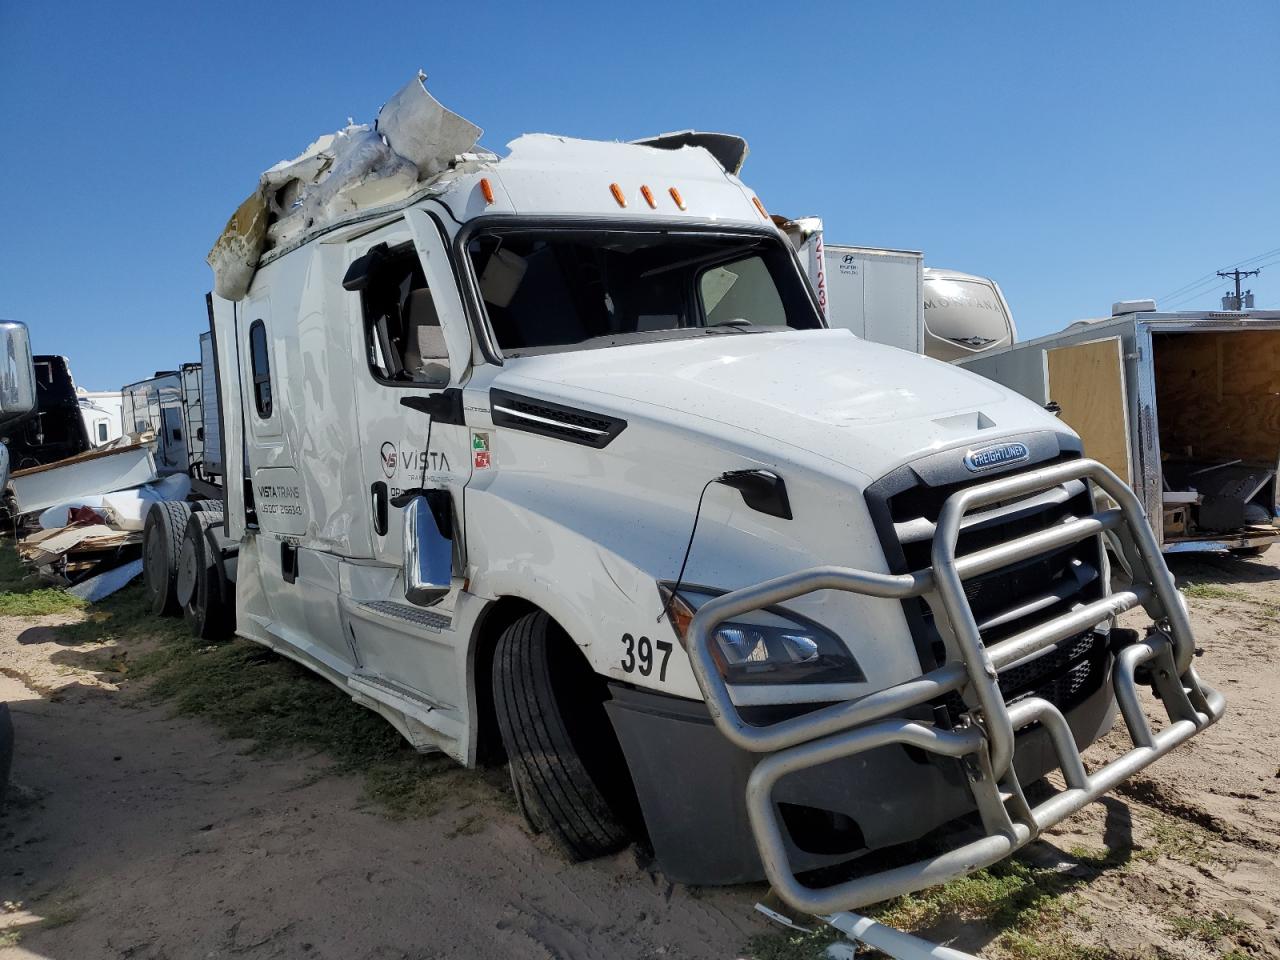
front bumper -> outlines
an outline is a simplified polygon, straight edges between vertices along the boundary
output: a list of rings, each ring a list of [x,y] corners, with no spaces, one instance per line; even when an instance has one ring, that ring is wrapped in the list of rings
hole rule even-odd
[[[747,804],[747,783],[759,756],[736,746],[718,732],[704,703],[613,684],[606,707],[625,754],[657,861],[668,878],[692,885],[715,885],[759,881],[767,876],[752,833]],[[788,860],[797,873],[839,864],[875,851],[916,840],[976,809],[960,761],[888,744],[795,773],[779,781],[772,798],[781,806]],[[1106,682],[1065,714],[1081,751],[1113,725],[1116,701]],[[1021,732],[1016,739],[1015,770],[1021,783],[1033,783],[1058,766],[1047,731],[1035,729]]]
[[[718,732],[737,748],[761,756],[746,778],[745,805],[752,836],[766,877],[780,897],[794,909],[817,915],[832,914],[919,890],[995,863],[1219,719],[1226,708],[1222,697],[1200,680],[1192,666],[1195,646],[1185,608],[1137,497],[1114,473],[1093,460],[1073,460],[997,478],[950,493],[937,516],[928,567],[899,575],[834,567],[805,570],[731,592],[703,604],[689,626],[685,642],[709,714]],[[710,639],[716,627],[731,618],[821,590],[840,590],[887,600],[919,599],[929,606],[954,658],[917,677],[862,697],[760,725],[739,712],[711,653]],[[845,773],[856,777],[860,761],[889,746],[956,764],[981,820],[983,836],[919,861],[878,869],[822,888],[802,884],[780,801],[789,782],[802,772],[806,778],[839,761],[852,761]],[[1080,755],[1081,733],[1052,701],[1035,695],[1007,702],[1000,673],[1140,605],[1155,621],[1145,641],[1133,640],[1117,650],[1109,684],[1133,744],[1132,749],[1089,773]],[[1132,576],[1130,588],[1083,603],[987,645],[966,594],[966,581],[1110,533]],[[957,556],[957,543],[967,516],[985,508],[1002,509],[1072,482],[1091,482],[1118,506],[1079,516]],[[1067,786],[1033,806],[1023,793],[1023,765],[1037,766],[1045,742]],[[958,693],[968,709],[954,727],[914,718],[922,707]],[[1139,686],[1153,690],[1169,720],[1154,732],[1140,704]],[[696,790],[672,784],[688,806],[704,802]],[[858,787],[858,783],[827,786],[837,796]],[[891,781],[889,789],[899,796],[910,791]],[[885,811],[887,821],[903,815]]]

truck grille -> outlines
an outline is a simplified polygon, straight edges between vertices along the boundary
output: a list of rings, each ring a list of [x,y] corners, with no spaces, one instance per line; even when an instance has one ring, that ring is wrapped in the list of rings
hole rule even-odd
[[[1103,596],[1102,560],[1097,539],[1089,539],[1025,561],[1015,563],[965,582],[965,591],[984,642],[991,644]],[[868,489],[868,500],[892,573],[906,573],[930,566],[934,527],[946,498],[962,489],[991,479],[991,475],[975,476],[959,466],[962,452],[955,454],[958,470],[944,471],[941,483],[936,469],[926,472],[934,483],[907,467]],[[999,676],[1007,701],[1039,695],[1066,711],[1094,693],[1105,679],[1107,667],[1107,638],[1091,629],[1050,647],[1032,660],[1007,666]],[[1092,513],[1092,504],[1086,485],[1078,480],[1038,495],[993,505],[967,516],[957,543],[957,557]],[[930,669],[947,660],[947,650],[925,600],[917,598],[902,601],[924,669]],[[1075,451],[1060,451],[1055,455],[1016,469],[1021,472],[1079,456]],[[958,695],[952,695],[941,704],[953,718],[966,710]]]

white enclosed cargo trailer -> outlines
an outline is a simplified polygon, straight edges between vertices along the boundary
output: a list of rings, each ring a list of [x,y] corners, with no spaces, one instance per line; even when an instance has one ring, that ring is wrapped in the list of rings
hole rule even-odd
[[[1059,332],[962,361],[962,365],[1043,404],[1054,404],[1062,419],[1080,434],[1086,454],[1111,468],[1137,491],[1165,552],[1228,550],[1258,555],[1280,537],[1276,521],[1276,477],[1280,454],[1280,311],[1161,313],[1151,301],[1116,304],[1114,317],[1076,323]]]
[[[1035,404],[960,369],[829,330],[791,249],[724,152],[665,138],[660,146],[521,136],[503,158],[472,149],[479,131],[432,101],[417,80],[384,107],[375,131],[355,126],[268,173],[216,246],[213,314],[225,455],[224,514],[187,517],[177,596],[200,631],[231,615],[238,633],[301,661],[388,719],[415,745],[473,765],[492,748],[507,758],[524,810],[576,859],[603,853],[644,831],[669,877],[702,884],[766,877],[793,907],[822,915],[929,885],[997,860],[1217,719],[1223,700],[1195,677],[1187,617],[1136,499],[1105,467],[1080,457],[1076,435]],[[978,808],[986,829],[930,862],[868,871],[835,887],[806,888],[795,873],[911,840]],[[1110,728],[1118,695],[1136,748],[1086,775],[1076,750]],[[1111,593],[1099,533],[1121,526],[1135,586]],[[168,574],[151,551],[167,543],[159,506],[147,523],[148,584],[162,601]],[[1031,807],[1017,785],[1061,765],[1070,789]],[[1152,735],[1139,708],[1138,678],[1153,680],[1173,720]],[[1149,637],[1111,628],[1113,616],[1143,603],[1157,625]],[[328,181],[353,143],[371,152],[357,181]],[[1094,512],[1090,484],[1117,500],[1118,511]]]
[[[832,327],[847,329],[867,340],[919,353],[925,353],[923,277],[923,254],[916,251],[899,250],[827,244],[824,253],[828,322]]]

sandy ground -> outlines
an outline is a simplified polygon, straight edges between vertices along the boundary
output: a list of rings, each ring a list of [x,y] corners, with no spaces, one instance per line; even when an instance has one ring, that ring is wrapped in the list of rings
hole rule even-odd
[[[0,824],[0,960],[123,958],[302,957],[313,958],[732,958],[763,925],[750,911],[763,889],[689,890],[639,868],[632,853],[588,864],[568,866],[542,838],[530,836],[513,812],[494,804],[450,809],[428,819],[391,821],[363,803],[358,779],[326,775],[324,757],[250,755],[204,721],[176,718],[98,670],[110,646],[65,646],[54,618],[0,619],[0,695],[11,703],[18,739],[11,795]],[[1280,747],[1273,721],[1280,702],[1280,571],[1268,563],[1215,560],[1180,561],[1174,570],[1182,580],[1228,585],[1234,596],[1190,601],[1203,655],[1198,670],[1229,697],[1230,712],[1224,721],[1037,845],[1034,853],[1080,881],[1070,896],[1069,933],[1079,942],[1146,958],[1280,956]],[[946,930],[962,948],[982,950],[992,931],[962,923]],[[1193,925],[1220,916],[1229,933],[1221,937]],[[1116,734],[1089,753],[1096,758],[1121,749]]]

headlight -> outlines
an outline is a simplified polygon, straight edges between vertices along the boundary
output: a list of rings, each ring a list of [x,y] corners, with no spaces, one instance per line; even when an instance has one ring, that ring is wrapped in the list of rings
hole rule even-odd
[[[733,684],[764,684],[865,682],[865,676],[856,661],[839,638],[814,622],[777,608],[766,608],[720,623],[711,634],[711,654],[726,681]],[[662,583],[659,588],[664,605],[669,604],[670,618],[680,642],[684,646],[688,626],[699,607],[720,593],[703,588],[692,588],[682,585],[678,594],[672,595],[672,584]]]

